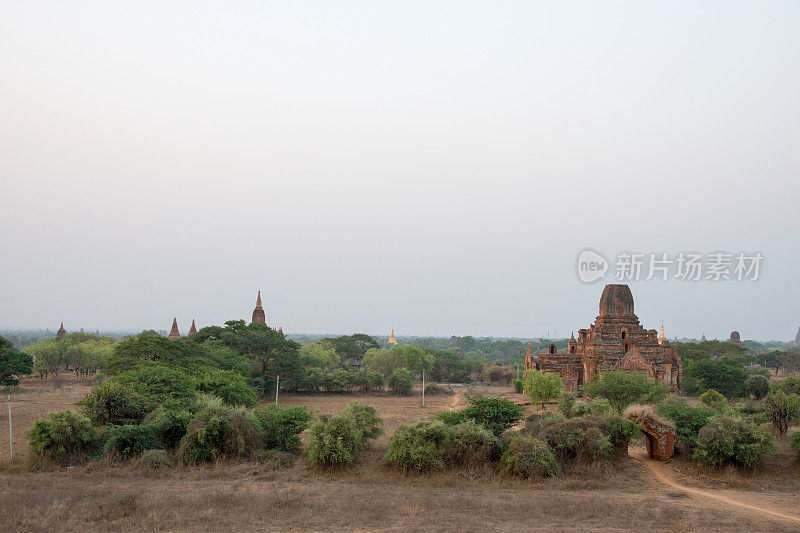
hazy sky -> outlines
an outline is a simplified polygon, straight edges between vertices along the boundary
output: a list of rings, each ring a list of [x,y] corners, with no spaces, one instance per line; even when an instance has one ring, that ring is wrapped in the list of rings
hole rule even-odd
[[[791,339],[800,325],[800,180],[800,2],[786,2],[428,2],[40,2],[0,1],[0,324],[5,327],[96,328],[167,329],[175,315],[184,333],[193,317],[202,326],[250,316],[258,289],[262,289],[268,322],[291,332],[395,332],[401,335],[535,336],[587,327],[595,318],[602,284],[583,285],[576,277],[575,256],[587,246],[604,252],[759,251],[765,256],[758,282],[644,281],[632,284],[638,315],[649,329],[664,323],[668,335],[722,337],[737,328],[745,339]]]

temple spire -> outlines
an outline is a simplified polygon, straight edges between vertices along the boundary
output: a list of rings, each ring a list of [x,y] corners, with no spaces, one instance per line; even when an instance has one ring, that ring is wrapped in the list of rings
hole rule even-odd
[[[266,322],[265,312],[263,308],[262,303],[261,295],[259,289],[256,304],[256,306],[252,314],[252,318],[251,322],[256,323],[261,323],[265,324]]]
[[[658,338],[658,343],[661,344],[668,340],[666,336],[665,335],[663,323],[662,322],[661,329],[661,333],[659,337]]]
[[[190,329],[187,335],[188,336],[190,336],[196,333],[197,333],[196,324],[195,326],[195,321],[193,318],[192,323]]]
[[[67,333],[65,329],[62,320],[59,330],[57,331],[56,338],[57,340],[61,340],[66,334]]]
[[[396,340],[394,332],[392,327],[390,336],[388,340],[388,343],[391,344],[397,344],[397,340]]]
[[[176,318],[174,318],[171,330],[168,336],[168,339],[173,340],[180,338],[181,336],[179,332]]]

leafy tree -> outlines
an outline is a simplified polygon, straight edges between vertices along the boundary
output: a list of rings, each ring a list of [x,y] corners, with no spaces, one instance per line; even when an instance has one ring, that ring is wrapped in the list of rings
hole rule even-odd
[[[524,412],[524,408],[505,398],[499,397],[476,397],[469,397],[470,406],[463,410],[464,415],[468,418],[492,431],[495,435],[499,436],[506,430],[510,428],[520,421]]]
[[[362,333],[358,333],[353,335],[322,339],[321,344],[331,346],[341,361],[349,362],[356,360],[360,360],[369,349],[380,347],[373,337]]]
[[[745,383],[745,390],[757,400],[764,398],[769,391],[769,378],[765,375],[757,373],[754,373],[749,375]]]
[[[35,344],[27,346],[22,350],[33,359],[35,371],[51,373],[57,376],[62,366],[66,365],[66,352],[70,345],[51,339],[46,339]]]
[[[394,370],[405,367],[405,354],[403,348],[399,346],[394,346],[386,350],[375,348],[369,349],[364,355],[362,359],[362,368],[373,371],[379,372],[388,377]]]
[[[330,344],[325,342],[312,343],[302,344],[299,349],[300,362],[304,368],[318,368],[326,371],[341,367],[341,359],[337,353],[336,349]]]
[[[392,372],[388,379],[388,387],[394,394],[403,395],[410,395],[413,388],[413,383],[411,374],[406,368],[399,368]]]
[[[196,382],[196,390],[199,392],[213,394],[219,397],[228,405],[233,407],[238,406],[250,407],[256,404],[256,395],[254,389],[248,385],[243,376],[236,371],[204,367],[197,372],[195,376]]]
[[[534,369],[525,371],[524,380],[524,392],[531,400],[531,404],[539,404],[543,410],[545,404],[551,400],[558,397],[563,387],[562,381],[558,375],[550,373],[544,373]]]
[[[686,365],[696,361],[714,359],[722,357],[737,358],[746,359],[748,351],[745,347],[730,342],[713,340],[696,343],[675,343],[676,351]]]
[[[704,392],[709,389],[713,389],[730,398],[738,398],[744,396],[746,392],[745,382],[748,376],[740,361],[729,358],[722,358],[713,360],[699,360],[684,367],[685,384],[693,383],[693,387],[683,387],[689,392]]]
[[[781,436],[785,435],[790,425],[800,421],[800,396],[793,394],[787,394],[782,391],[777,391],[769,394],[766,398],[766,407],[774,426]]]
[[[7,386],[14,386],[19,384],[19,376],[27,375],[31,373],[33,363],[32,358],[29,354],[20,352],[16,350],[11,342],[0,336],[0,385]]]
[[[300,375],[302,368],[300,364],[299,344],[291,340],[286,339],[282,333],[273,330],[264,324],[258,323],[245,324],[244,321],[228,321],[220,336],[220,340],[227,345],[235,349],[251,361],[259,378],[259,385],[265,395],[273,389],[275,376],[280,376],[284,379],[289,380],[296,376]]]
[[[599,396],[605,398],[620,412],[627,406],[634,403],[657,403],[667,391],[667,387],[662,383],[654,379],[649,379],[643,375],[618,372],[603,372],[598,380],[584,385],[584,392],[590,396]]]
[[[769,351],[758,357],[759,360],[763,360],[766,366],[774,369],[776,376],[782,367],[783,368],[794,370],[800,369],[800,352],[796,349],[784,350],[786,351],[776,350]]]

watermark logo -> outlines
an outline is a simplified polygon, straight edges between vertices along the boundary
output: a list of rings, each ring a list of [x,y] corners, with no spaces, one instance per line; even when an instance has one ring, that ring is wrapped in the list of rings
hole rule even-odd
[[[680,252],[676,254],[661,252],[655,253],[623,252],[617,253],[613,271],[613,280],[620,282],[658,279],[664,281],[671,279],[682,281],[755,281],[759,279],[764,257],[760,252],[727,252],[717,251],[712,253],[690,252]],[[577,268],[578,278],[586,284],[605,278],[610,268],[610,264],[601,253],[592,249],[584,249],[578,254]]]
[[[605,257],[596,251],[589,249],[584,249],[578,256],[577,263],[578,275],[580,280],[585,283],[590,283],[604,278],[609,268],[609,264]]]

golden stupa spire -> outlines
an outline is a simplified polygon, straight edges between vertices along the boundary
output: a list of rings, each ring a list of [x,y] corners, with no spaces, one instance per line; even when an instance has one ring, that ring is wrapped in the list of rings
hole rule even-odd
[[[388,340],[389,343],[392,344],[397,344],[397,340],[396,340],[394,332],[392,327],[390,336]]]
[[[662,322],[661,329],[661,333],[658,339],[658,343],[662,345],[664,341],[667,341],[667,338],[665,334],[664,329],[663,323]]]

